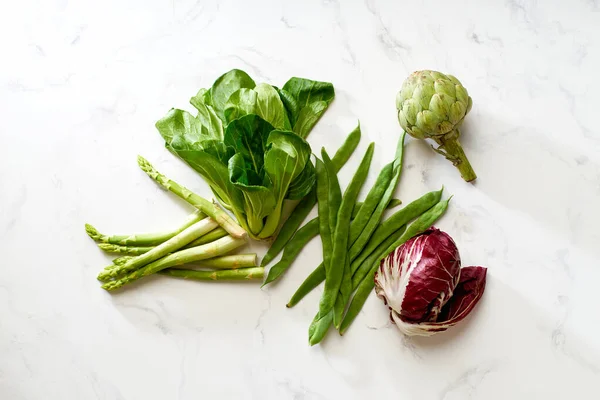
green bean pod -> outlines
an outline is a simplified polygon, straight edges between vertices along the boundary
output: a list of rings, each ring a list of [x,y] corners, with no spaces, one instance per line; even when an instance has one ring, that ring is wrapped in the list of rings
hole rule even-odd
[[[439,202],[442,194],[443,189],[427,193],[399,210],[380,224],[373,233],[367,244],[357,257],[353,261],[351,267],[352,274],[354,274],[363,261],[379,246],[381,242],[385,240],[396,230],[424,213]]]
[[[297,231],[293,238],[288,243],[284,249],[282,257],[279,262],[278,262],[270,268],[267,277],[262,286],[264,286],[278,278],[282,273],[286,271],[302,249],[306,243],[319,234],[319,219],[313,219]]]
[[[322,262],[305,280],[292,296],[286,306],[290,308],[297,304],[303,298],[321,283],[325,280],[325,268]]]
[[[399,139],[396,158],[394,162],[394,168],[393,177],[384,194],[365,227],[356,240],[350,248],[349,253],[350,258],[352,259],[356,258],[363,248],[364,248],[380,221],[383,213],[386,208],[395,191],[401,174],[403,161],[403,145],[405,136],[404,132]]]
[[[351,247],[362,232],[369,221],[379,203],[393,178],[394,162],[392,162],[384,166],[384,167],[380,172],[374,184],[367,195],[363,206],[357,214],[350,229],[350,234],[349,243]]]
[[[329,156],[323,147],[321,150],[322,159],[327,173],[327,177],[329,185],[328,200],[327,199],[329,210],[329,221],[332,238],[332,244],[337,223],[338,215],[342,199],[341,189],[336,171]]]
[[[355,224],[353,223],[365,202],[357,202],[352,212],[352,224]],[[397,198],[392,198],[394,199],[391,199],[387,207],[388,210],[396,207],[402,204],[401,200]]]
[[[343,197],[338,218],[338,223],[336,229],[334,243],[334,252],[331,263],[336,264],[343,265],[343,274],[339,289],[339,293],[334,306],[334,324],[338,329],[341,322],[345,306],[350,297],[352,291],[350,267],[350,259],[347,255],[349,232],[351,224],[351,217],[353,208],[359,193],[367,178],[373,156],[374,146],[371,142],[364,156],[346,190]]]
[[[314,323],[319,325],[324,324],[329,324],[329,313],[333,310],[333,321],[341,323],[341,319],[345,304],[345,299],[350,296],[351,288],[351,278],[346,275],[350,265],[346,261],[351,215],[359,193],[367,177],[374,151],[374,144],[371,143],[344,194],[340,201],[333,239],[333,253],[329,261],[330,265],[326,270],[325,288],[322,295],[319,308],[319,316],[325,317],[316,319]],[[330,222],[332,213],[336,208],[338,184],[334,171],[330,167],[327,153],[323,149],[322,154],[330,182]],[[309,328],[309,340],[311,345],[318,343],[324,336],[327,330],[322,327]],[[338,294],[341,298],[336,309],[335,307]],[[345,274],[347,277],[344,281]]]
[[[318,221],[318,216],[308,222],[294,234],[293,238],[287,242],[283,250],[283,255],[280,261],[269,270],[269,274],[263,286],[279,278],[290,266],[307,243],[319,234]],[[363,204],[362,202],[357,202],[353,210],[353,215],[359,211]],[[402,202],[398,199],[394,199],[390,203],[389,208],[395,207]],[[300,234],[304,227],[310,226],[308,225],[312,225],[311,230],[304,231]],[[311,290],[324,280],[324,268],[323,271],[323,278],[319,281],[309,291]],[[271,274],[271,270],[274,270],[273,274],[277,274],[272,277]]]
[[[319,228],[322,243],[323,253],[323,263],[327,269],[333,248],[329,214],[330,210],[328,205],[329,193],[329,177],[325,165],[321,160],[317,159],[316,162],[316,168],[317,188]]]

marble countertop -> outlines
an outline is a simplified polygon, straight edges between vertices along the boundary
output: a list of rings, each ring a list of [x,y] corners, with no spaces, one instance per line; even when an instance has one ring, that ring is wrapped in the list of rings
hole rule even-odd
[[[78,1],[54,0],[10,3],[1,14],[0,102],[2,106],[0,174],[0,398],[9,400],[54,399],[419,399],[600,399],[600,319],[598,293],[600,278],[600,129],[598,124],[600,49],[600,3],[596,0],[538,2],[521,0],[488,1],[344,1]],[[479,306],[460,326],[429,339],[405,339],[390,322],[385,306],[373,294],[353,326],[343,338],[331,333],[321,346],[308,347],[306,330],[317,307],[320,289],[290,311],[284,304],[322,255],[319,241],[315,239],[279,283],[263,290],[252,284],[186,282],[157,276],[112,296],[100,289],[94,275],[109,261],[83,232],[84,221],[112,233],[157,230],[177,225],[191,209],[155,186],[136,166],[136,154],[142,154],[170,176],[209,196],[203,180],[166,151],[153,123],[172,106],[188,108],[188,98],[224,72],[237,66],[261,81],[282,85],[291,75],[334,82],[337,98],[308,139],[313,148],[336,148],[359,119],[364,132],[359,150],[376,141],[373,174],[391,158],[400,130],[395,116],[395,95],[408,73],[422,68],[439,70],[459,76],[475,101],[464,126],[462,143],[479,177],[475,185],[464,183],[453,166],[420,142],[408,140],[404,174],[397,196],[406,201],[442,186],[455,197],[447,214],[437,225],[456,239],[464,264],[489,266],[487,290]],[[341,171],[342,184],[347,184],[352,168]],[[355,166],[361,156],[356,153],[349,163]],[[265,246],[252,245],[261,254]]]

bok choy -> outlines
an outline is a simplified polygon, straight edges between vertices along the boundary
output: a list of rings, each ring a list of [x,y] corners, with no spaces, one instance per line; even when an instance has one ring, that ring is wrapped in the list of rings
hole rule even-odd
[[[284,199],[298,200],[307,195],[315,184],[315,170],[310,160],[311,150],[305,139],[334,98],[333,84],[292,77],[281,89],[265,83],[256,84],[252,78],[243,71],[234,69],[219,77],[210,89],[201,89],[189,102],[198,110],[196,115],[180,109],[171,109],[166,116],[156,123],[156,127],[165,140],[167,148],[203,176],[211,188],[215,196],[223,206],[232,212],[243,227],[253,238],[266,239],[274,235],[278,228]]]

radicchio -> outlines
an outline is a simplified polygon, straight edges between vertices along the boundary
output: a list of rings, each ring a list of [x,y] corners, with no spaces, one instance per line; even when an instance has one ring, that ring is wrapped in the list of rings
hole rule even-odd
[[[455,243],[449,235],[433,227],[404,243],[383,259],[375,276],[375,289],[378,296],[383,299],[390,310],[392,319],[399,329],[406,335],[428,336],[443,331],[459,322],[471,312],[483,294],[485,288],[487,267],[469,267],[461,268],[460,256]]]

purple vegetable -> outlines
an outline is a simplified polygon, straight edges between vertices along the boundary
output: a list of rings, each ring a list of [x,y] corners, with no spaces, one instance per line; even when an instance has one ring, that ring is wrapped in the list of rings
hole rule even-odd
[[[391,318],[400,330],[407,335],[429,336],[453,326],[467,316],[475,306],[483,294],[485,288],[487,267],[466,267],[461,269],[460,255],[453,239],[447,234],[433,227],[398,247],[383,260],[375,276],[376,293],[389,306]]]

